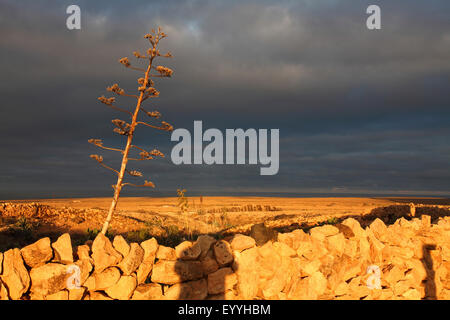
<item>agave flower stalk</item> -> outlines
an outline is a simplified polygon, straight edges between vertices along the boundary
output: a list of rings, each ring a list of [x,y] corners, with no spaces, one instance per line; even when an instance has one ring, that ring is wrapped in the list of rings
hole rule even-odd
[[[151,78],[160,78],[171,77],[173,73],[172,69],[162,66],[154,66],[155,59],[159,57],[172,57],[171,53],[161,54],[158,48],[159,42],[167,35],[159,28],[144,36],[151,44],[146,55],[136,52],[133,53],[136,58],[148,62],[144,69],[132,66],[127,57],[122,58],[118,61],[127,68],[143,72],[143,77],[137,79],[138,85],[137,94],[127,94],[118,84],[114,84],[106,89],[119,96],[130,97],[137,100],[135,107],[133,111],[117,106],[115,97],[107,98],[103,96],[99,97],[98,100],[115,110],[127,114],[130,118],[130,123],[120,119],[111,120],[115,126],[114,132],[126,137],[126,143],[124,149],[114,148],[104,146],[101,139],[90,139],[88,142],[106,150],[118,152],[122,154],[121,168],[117,170],[103,163],[103,157],[98,155],[91,155],[91,157],[104,167],[114,172],[117,176],[117,183],[113,185],[114,195],[105,221],[101,233],[106,234],[117,206],[118,201],[123,187],[127,185],[141,187],[155,187],[154,183],[149,180],[145,180],[143,184],[137,184],[129,182],[125,182],[125,175],[127,174],[133,177],[143,177],[142,173],[136,170],[130,170],[127,168],[129,160],[139,161],[150,160],[156,157],[164,157],[163,153],[156,149],[148,151],[138,146],[132,144],[136,128],[141,125],[160,130],[167,131],[172,131],[173,127],[168,123],[163,121],[156,123],[150,123],[138,120],[140,114],[144,114],[154,120],[158,121],[162,115],[157,111],[146,111],[143,107],[143,102],[149,99],[159,97],[159,92],[154,86],[154,82]],[[130,156],[133,150],[139,152],[139,157],[134,157]]]

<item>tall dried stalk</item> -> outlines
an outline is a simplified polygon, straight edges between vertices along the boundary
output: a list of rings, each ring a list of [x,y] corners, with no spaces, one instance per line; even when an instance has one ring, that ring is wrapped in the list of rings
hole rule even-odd
[[[180,207],[181,216],[182,214],[185,218],[185,222],[186,228],[188,234],[191,234],[190,229],[189,223],[187,215],[188,205],[188,200],[185,196],[186,189],[177,189],[178,201],[177,205]]]
[[[137,52],[132,53],[137,59],[141,59],[148,62],[146,69],[137,68],[132,66],[126,57],[119,60],[121,64],[130,69],[144,72],[144,77],[137,80],[138,84],[138,95],[128,94],[116,84],[107,88],[107,90],[114,93],[119,96],[124,96],[137,99],[137,103],[133,112],[115,105],[115,97],[107,98],[103,96],[98,98],[101,102],[118,111],[128,114],[131,118],[131,124],[119,119],[111,120],[115,126],[114,132],[127,137],[125,148],[121,149],[105,147],[101,139],[90,139],[89,143],[93,144],[103,149],[119,152],[123,154],[120,170],[118,171],[108,166],[103,163],[103,157],[96,155],[91,155],[99,164],[117,174],[117,184],[113,185],[114,195],[107,217],[101,232],[106,234],[117,205],[122,188],[126,185],[142,187],[154,187],[153,182],[146,180],[140,185],[128,182],[124,182],[124,177],[126,173],[134,177],[142,177],[142,173],[135,170],[128,170],[127,165],[129,160],[140,161],[153,159],[153,157],[164,157],[163,153],[156,149],[149,152],[142,148],[132,144],[135,130],[138,125],[142,125],[161,130],[168,131],[172,131],[173,127],[166,122],[162,121],[158,124],[152,124],[137,120],[141,111],[152,119],[159,119],[162,115],[157,111],[147,111],[142,107],[142,103],[148,99],[158,97],[160,93],[154,87],[154,81],[150,78],[160,78],[169,77],[173,74],[173,70],[163,66],[154,67],[153,62],[156,57],[173,57],[169,52],[162,55],[158,49],[158,43],[167,36],[159,27],[156,33],[154,29],[150,34],[144,35],[151,45],[145,56]],[[130,153],[133,148],[139,153],[139,158],[131,158]],[[157,73],[151,74],[154,69]]]

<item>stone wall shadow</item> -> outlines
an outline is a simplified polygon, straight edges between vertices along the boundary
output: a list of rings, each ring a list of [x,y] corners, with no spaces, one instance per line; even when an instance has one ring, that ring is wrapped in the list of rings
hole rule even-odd
[[[423,281],[422,285],[424,286],[425,292],[425,298],[423,299],[430,300],[436,300],[437,298],[436,286],[435,273],[432,257],[430,251],[436,249],[436,244],[424,244],[422,247],[422,257],[421,261],[426,271],[426,277]]]
[[[167,299],[172,300],[188,300],[192,301],[217,300],[230,300],[230,290],[227,278],[227,273],[234,273],[237,279],[237,266],[233,264],[234,260],[225,264],[217,264],[217,268],[213,267],[215,262],[219,260],[215,255],[214,245],[213,243],[205,255],[201,255],[197,260],[175,260],[175,270],[179,277],[184,281],[169,288],[165,288],[164,293],[168,294]],[[232,288],[233,292],[237,283],[237,281]],[[233,255],[231,249],[229,254]],[[218,244],[222,240],[217,240]],[[210,270],[218,269],[212,272]]]

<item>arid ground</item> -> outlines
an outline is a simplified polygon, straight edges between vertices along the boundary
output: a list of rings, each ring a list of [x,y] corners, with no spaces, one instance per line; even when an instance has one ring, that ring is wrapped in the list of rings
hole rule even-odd
[[[297,228],[307,229],[318,224],[335,224],[348,217],[356,217],[362,224],[371,222],[375,217],[379,217],[387,223],[401,216],[407,217],[411,214],[410,204],[414,202],[418,215],[425,213],[434,216],[450,215],[450,199],[436,198],[290,198],[268,197],[188,197],[188,211],[183,215],[177,205],[177,198],[123,197],[120,201],[109,231],[110,235],[121,234],[130,241],[141,241],[154,236],[162,243],[174,245],[185,239],[194,238],[199,234],[209,234],[219,237],[226,237],[231,234],[240,233],[248,234],[251,226],[262,222],[280,232],[287,232]],[[101,228],[112,198],[79,198],[77,199],[52,199],[0,201],[0,252],[12,247],[21,247],[43,236],[54,238],[65,232],[69,232],[76,243],[81,243],[94,238]]]

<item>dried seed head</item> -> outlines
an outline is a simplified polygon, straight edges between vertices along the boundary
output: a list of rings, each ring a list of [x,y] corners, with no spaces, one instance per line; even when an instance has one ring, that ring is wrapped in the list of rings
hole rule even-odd
[[[150,48],[147,50],[147,54],[151,56],[156,56],[157,50],[154,48]]]
[[[90,143],[97,146],[103,146],[103,143],[101,139],[90,139],[89,138],[88,143]]]
[[[155,186],[153,182],[145,180],[144,183],[144,185],[142,186],[148,187],[152,187],[154,188]]]
[[[173,126],[168,123],[164,121],[160,122],[162,123],[161,129],[167,131],[173,131]]]
[[[113,122],[112,123],[119,127],[123,128],[125,125],[129,125],[126,122],[120,119],[115,119],[111,121]]]
[[[122,58],[118,61],[126,67],[129,67],[131,65],[128,58],[126,57]]]
[[[153,97],[158,97],[160,92],[158,91],[153,87],[150,87],[148,88],[144,91],[150,95],[155,96]]]
[[[143,77],[139,78],[138,78],[137,82],[139,82],[137,83],[141,85],[145,86],[143,85],[149,86],[151,80],[149,79],[148,79],[146,84],[145,82],[145,78],[141,78]]]
[[[169,68],[161,66],[157,66],[156,69],[161,75],[169,77],[172,76],[173,72],[174,71]]]
[[[107,86],[107,91],[113,92],[119,95],[122,95],[126,92],[121,88],[119,87],[117,83],[113,84],[112,86],[108,87]]]
[[[114,128],[113,132],[114,130],[114,132],[119,134],[122,135],[126,136],[130,135],[130,132],[119,128]]]
[[[93,155],[90,155],[90,157],[100,163],[104,162],[103,161],[103,157],[95,154],[91,154]]]
[[[153,150],[149,153],[154,156],[164,157],[164,154],[158,150],[156,149]]]
[[[148,160],[153,159],[147,151],[143,151],[139,153],[141,159],[144,160]]]
[[[98,98],[98,100],[107,105],[111,105],[115,102],[115,98],[114,97],[108,98],[104,97],[106,96],[102,96]]]
[[[142,55],[139,51],[134,51],[133,54],[136,58],[143,58],[141,59],[148,58],[144,55]]]
[[[157,111],[152,111],[150,112],[146,112],[146,114],[150,117],[152,117],[158,119],[161,117],[161,113]]]
[[[141,177],[144,175],[140,172],[135,170],[131,170],[133,171],[128,171],[128,173],[132,176],[137,177]]]

